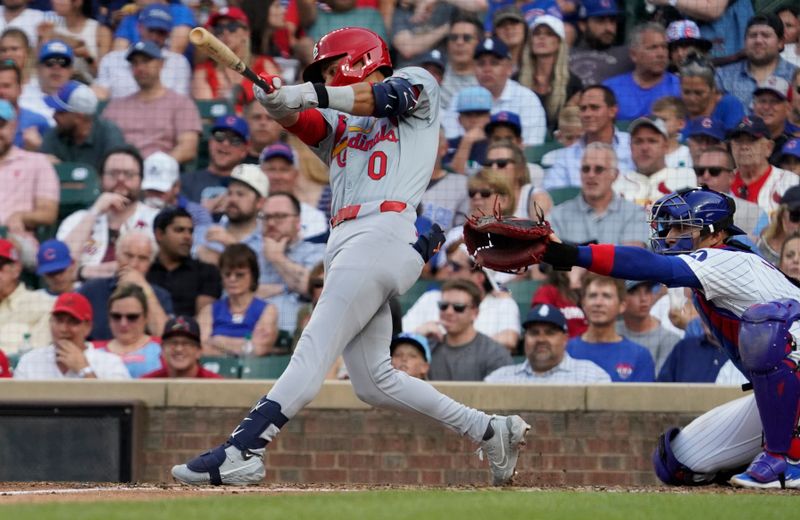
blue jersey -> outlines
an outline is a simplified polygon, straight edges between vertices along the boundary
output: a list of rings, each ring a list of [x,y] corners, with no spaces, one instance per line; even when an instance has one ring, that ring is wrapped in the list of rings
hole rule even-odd
[[[624,338],[620,341],[612,343],[589,343],[577,337],[570,340],[567,345],[567,351],[572,358],[592,361],[606,371],[614,382],[653,382],[655,378],[655,368],[652,356],[648,350],[642,346]]]

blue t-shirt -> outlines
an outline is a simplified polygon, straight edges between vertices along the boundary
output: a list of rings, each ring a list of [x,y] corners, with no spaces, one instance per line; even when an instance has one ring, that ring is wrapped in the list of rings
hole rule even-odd
[[[150,341],[138,350],[120,356],[132,378],[138,378],[147,373],[162,368],[161,355],[162,350],[160,345],[154,341]]]
[[[653,102],[665,96],[672,96],[681,97],[680,80],[673,74],[667,72],[661,82],[648,89],[643,89],[633,80],[633,73],[626,73],[606,79],[603,84],[612,90],[616,96],[619,109],[617,117],[620,120],[632,120],[649,114]]]
[[[21,148],[24,148],[23,137],[24,130],[30,127],[36,127],[38,130],[40,135],[43,136],[50,128],[47,119],[42,115],[27,109],[20,107],[17,114],[17,126],[14,141],[14,145]]]
[[[243,316],[234,317],[230,312],[228,296],[216,301],[212,304],[212,336],[219,335],[238,338],[244,338],[248,335],[252,335],[256,325],[262,313],[268,305],[265,301],[258,298],[254,298]]]
[[[655,366],[652,356],[648,350],[644,347],[624,338],[620,342],[610,343],[590,343],[583,341],[579,336],[568,341],[567,348],[569,355],[576,359],[584,359],[594,362],[606,371],[610,376],[613,382],[653,382],[655,378]]]
[[[722,349],[709,342],[704,335],[697,337],[687,337],[677,343],[666,360],[658,375],[657,382],[681,382],[714,383],[722,366],[728,359],[726,352]]]

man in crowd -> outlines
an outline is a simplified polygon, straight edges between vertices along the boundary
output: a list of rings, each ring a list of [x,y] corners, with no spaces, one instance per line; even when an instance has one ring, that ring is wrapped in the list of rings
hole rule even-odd
[[[45,100],[48,95],[55,95],[61,87],[71,79],[73,72],[74,53],[72,47],[60,40],[51,40],[41,46],[38,56],[38,63],[36,69],[38,81],[28,81],[23,88],[19,101],[20,106],[42,115],[46,118],[50,126],[54,126],[53,109],[46,104]]]
[[[604,369],[610,376],[613,382],[653,382],[655,378],[654,362],[649,350],[622,337],[616,330],[616,322],[626,307],[624,281],[589,273],[582,279],[582,305],[589,325],[587,331],[579,337],[571,339],[567,346],[569,354],[575,358],[593,361]]]
[[[571,48],[569,63],[570,71],[581,79],[584,86],[597,84],[611,77],[629,72],[633,67],[628,48],[624,45],[614,45],[617,37],[620,12],[614,0],[582,0],[579,12],[578,26],[581,31],[581,39]]]
[[[410,376],[425,380],[430,369],[431,355],[430,347],[426,338],[418,334],[408,333],[402,333],[393,337],[390,346],[390,353],[392,366],[396,369],[406,373]]]
[[[37,263],[36,274],[41,277],[44,287],[38,291],[54,297],[73,290],[77,279],[77,264],[73,261],[68,246],[64,243],[56,239],[51,239],[42,243],[37,254]]]
[[[481,381],[489,374],[500,367],[512,364],[512,359],[508,350],[487,336],[475,330],[474,324],[477,317],[482,294],[475,284],[466,280],[451,280],[442,285],[442,297],[438,304],[441,325],[445,332],[433,345],[430,375],[430,380],[471,381]]]
[[[259,164],[260,155],[263,149],[268,146],[279,142],[284,133],[283,127],[269,115],[265,108],[256,100],[245,105],[243,115],[249,130],[249,137],[247,149],[247,155],[243,162],[250,164]]]
[[[770,164],[778,165],[782,152],[782,148],[791,136],[787,123],[791,108],[789,100],[790,88],[788,81],[780,77],[774,75],[759,83],[753,94],[753,114],[761,118],[764,122],[769,132],[769,136],[774,144],[772,153],[769,158]]]
[[[616,130],[615,123],[618,112],[617,100],[613,92],[607,87],[600,85],[590,85],[582,90],[579,96],[580,119],[583,131],[581,138],[570,146],[549,152],[542,158],[542,165],[548,168],[544,180],[543,187],[548,190],[558,188],[581,185],[581,162],[587,145],[594,142],[606,143],[613,147],[619,168],[623,171],[633,168],[630,152],[630,134]]]
[[[543,383],[566,384],[611,383],[609,375],[598,365],[590,361],[573,359],[566,351],[568,337],[566,319],[558,308],[547,304],[540,304],[532,307],[522,325],[524,332],[524,351],[527,359],[520,364],[501,367],[487,376],[483,381],[491,383]]]
[[[92,327],[93,315],[92,307],[87,299],[80,294],[69,292],[60,295],[55,301],[49,319],[49,325],[52,342],[46,346],[35,348],[21,357],[14,373],[14,379],[35,380],[72,378],[91,379],[130,379],[129,373],[121,358],[115,354],[92,348],[86,340]]]
[[[191,216],[195,228],[211,225],[213,220],[209,211],[199,203],[190,200],[181,194],[180,165],[173,157],[163,152],[155,152],[146,158],[143,164],[144,170],[141,188],[143,193],[145,204],[158,210],[171,205],[185,209]]]
[[[703,334],[699,336],[689,335],[677,342],[671,352],[658,372],[657,382],[666,383],[714,383],[722,367],[729,359],[725,349],[721,347],[715,337],[702,322]]]
[[[193,259],[190,255],[193,243],[194,224],[191,215],[186,209],[170,206],[159,212],[154,221],[155,239],[158,245],[158,254],[145,276],[150,283],[163,288],[170,294],[175,313],[179,316],[197,316],[200,310],[207,305],[212,303],[221,296],[221,279],[217,266]]]
[[[720,121],[707,116],[703,116],[689,120],[685,129],[686,143],[689,150],[693,165],[697,163],[702,152],[709,148],[715,148],[724,147],[726,134],[723,123]]]
[[[470,210],[466,176],[448,171],[443,165],[448,146],[444,136],[444,130],[441,128],[439,135],[439,146],[437,150],[437,157],[432,176],[421,202],[421,216],[427,218],[433,223],[437,223],[446,231],[456,226],[463,225]]]
[[[485,160],[488,143],[484,127],[490,122],[490,114],[493,104],[492,93],[482,86],[473,86],[462,89],[456,96],[456,110],[458,114],[458,122],[462,128],[464,133],[447,141],[449,152],[445,160],[452,171],[462,174],[473,174],[480,170]]]
[[[663,96],[680,96],[680,83],[677,77],[667,71],[668,61],[668,50],[665,29],[657,23],[647,23],[634,29],[629,43],[630,55],[635,67],[632,72],[612,77],[602,82],[613,91],[619,104],[618,117],[623,120],[632,120],[650,113],[652,103]]]
[[[32,111],[19,105],[19,101],[22,91],[22,72],[15,62],[9,60],[0,61],[0,99],[6,100],[15,108],[17,125],[14,144],[22,149],[37,151],[41,145],[43,136],[50,128],[48,121],[43,115]]]
[[[460,13],[451,21],[450,30],[447,36],[447,62],[441,86],[440,105],[442,109],[447,108],[455,97],[464,87],[479,85],[475,75],[475,65],[474,52],[484,33],[483,26],[480,20],[472,14]]]
[[[200,133],[202,129],[197,105],[189,97],[170,90],[160,81],[160,74],[164,66],[164,58],[161,50],[154,42],[142,41],[131,46],[126,55],[139,90],[131,95],[111,100],[103,113],[105,117],[115,123],[122,131],[127,142],[137,147],[144,157],[158,151],[162,151],[171,155],[180,163],[188,162],[196,157]]]
[[[310,270],[323,259],[325,249],[324,244],[312,243],[303,240],[300,219],[300,202],[292,193],[272,191],[266,199],[262,210],[263,250],[259,257],[259,268],[260,274],[258,295],[277,306],[279,319],[278,325],[280,330],[295,331],[298,313],[302,305],[302,298],[307,292]]]
[[[164,364],[161,368],[143,375],[142,378],[188,378],[221,379],[221,376],[204,368],[200,364],[200,359],[202,352],[200,336],[200,329],[195,319],[190,316],[180,316],[170,319],[165,325],[161,340]]]
[[[52,162],[76,162],[88,164],[100,169],[103,159],[110,150],[123,146],[125,142],[121,131],[114,123],[103,118],[95,117],[98,101],[94,92],[87,85],[71,80],[58,90],[57,94],[47,97],[46,102],[54,111],[53,116],[57,125],[44,134],[40,152],[47,154]]]
[[[548,217],[555,232],[564,239],[576,243],[584,243],[595,240],[605,243],[611,243],[644,246],[649,239],[649,230],[643,209],[632,202],[624,199],[614,192],[612,186],[618,177],[618,166],[614,150],[610,145],[600,142],[592,142],[586,148],[580,165],[581,191],[576,197],[554,207]]]
[[[759,83],[764,81],[770,76],[774,75],[791,82],[795,67],[780,57],[783,46],[784,29],[783,24],[779,18],[771,14],[759,14],[752,17],[747,23],[744,48],[745,59],[721,68],[717,70],[717,83],[723,91],[738,98],[744,107],[750,107],[754,91]]]
[[[117,238],[124,232],[132,230],[143,230],[150,233],[157,210],[140,202],[143,161],[137,149],[126,146],[109,151],[102,162],[101,173],[101,195],[89,209],[77,211],[66,218],[61,224],[57,233],[57,238],[65,242],[70,247],[71,255],[79,264],[78,277],[82,280],[92,278],[111,276],[115,271],[116,247]]]
[[[48,318],[53,299],[49,296],[37,291],[31,291],[21,282],[20,277],[22,270],[18,249],[12,241],[5,239],[0,239],[0,348],[8,354],[13,354],[19,351],[27,336],[29,340],[28,347],[47,344],[50,340],[50,336],[48,328]]]

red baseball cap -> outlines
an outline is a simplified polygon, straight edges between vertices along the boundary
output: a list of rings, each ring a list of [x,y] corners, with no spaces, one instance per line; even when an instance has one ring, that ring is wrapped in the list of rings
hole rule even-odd
[[[15,245],[10,241],[6,239],[0,239],[0,258],[6,259],[15,262],[19,262],[19,254],[17,250]]]
[[[212,28],[217,23],[220,18],[228,18],[242,23],[247,27],[249,27],[249,19],[242,9],[235,7],[223,7],[218,10],[209,16],[206,24],[206,28]]]
[[[52,314],[59,313],[65,313],[70,315],[80,321],[92,321],[93,313],[91,305],[87,298],[80,294],[70,292],[59,295],[52,310]]]

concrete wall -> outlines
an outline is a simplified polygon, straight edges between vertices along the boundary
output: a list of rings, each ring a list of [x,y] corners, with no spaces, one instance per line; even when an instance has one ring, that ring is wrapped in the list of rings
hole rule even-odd
[[[499,414],[520,413],[534,428],[518,465],[518,482],[531,485],[566,484],[656,484],[649,460],[657,436],[670,425],[682,425],[715,406],[744,395],[738,388],[707,385],[626,385],[560,386],[496,385],[465,383],[436,383],[442,392],[472,407]],[[489,480],[485,462],[478,461],[473,443],[420,417],[373,409],[356,399],[349,382],[328,382],[312,404],[289,423],[268,450],[267,475],[268,481],[294,483],[326,482],[349,483],[484,484]],[[95,381],[29,382],[0,380],[1,402],[140,400],[148,409],[138,456],[138,479],[153,482],[170,481],[169,468],[223,441],[256,400],[270,388],[271,381],[142,381],[119,383]]]

